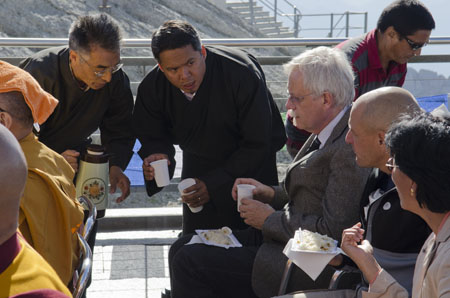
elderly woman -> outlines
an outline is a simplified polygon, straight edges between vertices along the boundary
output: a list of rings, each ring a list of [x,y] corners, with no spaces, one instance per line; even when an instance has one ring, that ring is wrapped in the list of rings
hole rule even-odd
[[[402,208],[410,211],[422,217],[433,231],[423,246],[417,260],[414,275],[412,297],[450,297],[450,221],[449,217],[450,213],[450,123],[448,119],[437,118],[429,114],[422,114],[413,118],[405,119],[391,127],[386,136],[386,143],[392,156],[386,164],[392,172],[392,178],[398,190]],[[355,262],[363,273],[370,286],[368,292],[364,292],[363,297],[408,297],[408,292],[401,286],[385,271],[378,264],[372,254],[372,248],[369,242],[363,239],[363,232],[359,223],[351,228],[344,230],[341,247]]]

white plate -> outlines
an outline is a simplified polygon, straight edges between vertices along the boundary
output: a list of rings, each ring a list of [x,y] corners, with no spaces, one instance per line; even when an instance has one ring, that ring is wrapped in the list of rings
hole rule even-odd
[[[219,230],[224,231],[224,233],[229,239],[231,243],[230,245],[222,244],[211,241],[205,238],[204,233],[205,233],[213,230],[195,230],[195,231],[200,238],[204,244],[214,246],[226,248],[233,247],[243,247],[240,243],[232,233],[231,231],[232,230],[227,227],[223,227],[222,229],[216,229],[215,231]]]
[[[321,251],[305,250],[297,249],[295,246],[297,245],[292,245],[291,249],[292,251],[301,252],[309,253],[324,254],[336,254],[338,251],[337,243],[339,243],[335,240],[334,239],[335,244],[335,248],[334,246],[333,250],[327,251]],[[295,241],[295,239],[291,239],[294,241]]]

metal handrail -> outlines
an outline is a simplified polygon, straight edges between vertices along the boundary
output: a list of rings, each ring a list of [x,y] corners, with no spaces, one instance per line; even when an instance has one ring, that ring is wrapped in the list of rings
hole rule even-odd
[[[347,40],[347,38],[235,38],[231,39],[202,39],[202,43],[205,45],[221,45],[235,47],[273,47],[296,46],[308,46],[312,47],[317,46],[331,46],[336,45],[343,41]],[[20,47],[43,48],[67,45],[69,40],[66,38],[24,38],[0,37],[0,47]],[[125,48],[150,48],[151,44],[151,39],[124,39],[122,45]],[[437,36],[429,38],[429,44],[436,45],[450,44],[450,36]]]

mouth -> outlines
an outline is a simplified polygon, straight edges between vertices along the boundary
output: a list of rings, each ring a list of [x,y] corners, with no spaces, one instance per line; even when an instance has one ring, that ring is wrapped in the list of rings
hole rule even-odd
[[[188,90],[192,90],[195,86],[195,81],[185,84],[183,84],[183,89]]]

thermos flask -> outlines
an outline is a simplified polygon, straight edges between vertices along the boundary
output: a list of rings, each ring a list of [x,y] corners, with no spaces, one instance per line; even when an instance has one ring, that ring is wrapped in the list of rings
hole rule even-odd
[[[77,197],[84,196],[89,199],[97,207],[97,218],[104,217],[108,203],[109,183],[109,167],[108,156],[105,152],[105,148],[103,146],[95,144],[89,144],[86,150],[81,156],[76,181],[76,193]]]

